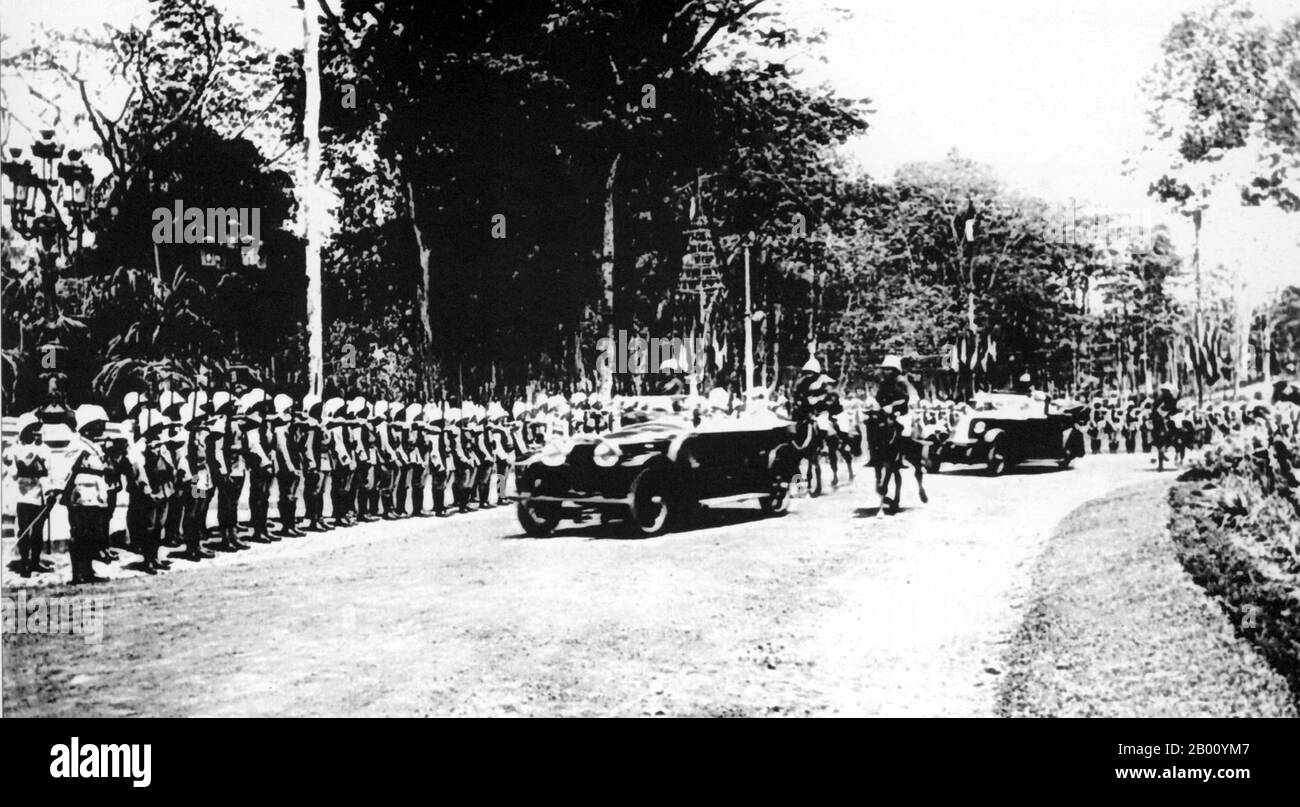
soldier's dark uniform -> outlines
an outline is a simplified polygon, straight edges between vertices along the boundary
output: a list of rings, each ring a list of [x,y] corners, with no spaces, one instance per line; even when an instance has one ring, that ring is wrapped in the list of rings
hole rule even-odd
[[[155,409],[142,412],[141,441],[132,457],[131,491],[133,499],[139,502],[137,527],[140,533],[131,535],[132,546],[142,555],[142,569],[149,575],[170,567],[169,563],[159,559],[159,552],[168,509],[174,493],[175,471],[170,452],[165,443],[165,435],[169,423]]]
[[[207,447],[209,426],[205,412],[196,398],[192,397],[181,410],[181,418],[185,423],[187,435],[184,445],[180,448],[181,460],[187,480],[182,498],[183,508],[181,523],[181,532],[187,549],[186,556],[193,561],[213,557],[212,553],[202,547],[202,540],[206,535],[207,501],[210,497],[213,487],[213,474],[209,463]]]
[[[301,444],[300,464],[303,471],[303,492],[305,516],[308,523],[306,529],[313,531],[324,531],[326,527],[324,520],[324,504],[326,487],[330,484],[333,467],[331,454],[328,444],[329,439],[324,422],[324,402],[313,394],[308,394],[301,403],[305,419],[302,425],[303,438]]]
[[[477,467],[475,455],[471,447],[472,437],[464,427],[465,419],[462,412],[461,422],[449,431],[455,475],[453,485],[453,499],[459,513],[469,512],[469,505],[472,494]]]
[[[218,417],[208,439],[208,462],[213,471],[217,493],[218,523],[222,539],[221,548],[230,551],[247,549],[248,545],[242,542],[238,533],[238,506],[247,473],[245,461],[245,435],[235,411],[236,403],[229,393],[223,391],[214,394],[212,401],[214,415]]]
[[[428,424],[429,445],[428,450],[428,465],[430,480],[430,490],[434,515],[441,517],[446,515],[446,491],[450,475],[450,451],[445,428],[446,424],[440,405],[430,405],[426,410],[426,420]]]
[[[296,417],[293,399],[282,393],[276,395],[273,401],[274,417],[269,423],[272,440],[272,453],[278,497],[276,510],[282,525],[275,537],[300,537],[304,535],[297,527],[298,498],[302,483],[302,470],[301,466],[304,444],[303,423]]]
[[[268,543],[280,539],[269,534],[268,523],[271,492],[275,477],[275,465],[270,450],[266,424],[264,418],[269,401],[262,390],[254,390],[241,397],[240,408],[242,417],[241,426],[244,436],[244,460],[248,469],[250,525],[252,532],[248,540],[260,543]]]
[[[354,399],[353,403],[361,401],[360,407],[354,416],[352,431],[353,441],[353,451],[356,461],[353,488],[354,493],[352,510],[357,521],[366,522],[375,520],[373,509],[375,502],[374,496],[376,451],[374,443],[374,435],[369,423],[370,407],[361,399]]]
[[[336,398],[328,401],[321,411],[328,424],[328,448],[332,464],[330,487],[333,527],[349,526],[354,523],[351,511],[354,493],[356,461],[353,447],[351,423],[346,413],[341,411],[347,404]]]
[[[410,506],[409,512],[413,516],[425,516],[425,490],[427,482],[429,457],[428,436],[423,427],[423,407],[418,404],[410,404],[407,409],[405,419],[406,431],[404,440],[407,462],[407,486],[409,490]]]

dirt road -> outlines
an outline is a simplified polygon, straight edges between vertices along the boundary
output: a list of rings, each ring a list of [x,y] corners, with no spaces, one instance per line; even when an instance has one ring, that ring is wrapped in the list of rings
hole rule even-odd
[[[1172,482],[1172,473],[1157,477],[1142,456],[1086,458],[1072,471],[1026,468],[998,480],[974,471],[950,471],[929,479],[930,504],[920,505],[914,489],[905,489],[903,513],[877,520],[870,488],[861,481],[817,500],[800,500],[787,518],[763,518],[753,505],[713,511],[697,528],[648,540],[633,539],[623,528],[580,525],[541,541],[522,537],[509,507],[457,518],[385,522],[266,547],[155,578],[118,579],[87,592],[57,587],[40,593],[94,593],[109,601],[103,642],[89,645],[79,636],[10,636],[4,641],[4,707],[8,715],[819,715],[993,715],[1002,653],[1022,618],[1032,568],[1053,526],[1076,506],[1125,485]]]

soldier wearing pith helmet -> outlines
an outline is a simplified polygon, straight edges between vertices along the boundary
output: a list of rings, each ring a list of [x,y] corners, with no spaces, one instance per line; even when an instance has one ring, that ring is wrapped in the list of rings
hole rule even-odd
[[[446,423],[443,406],[439,403],[427,403],[424,409],[425,428],[428,439],[427,465],[430,481],[433,511],[435,515],[441,517],[446,515],[446,505],[445,496],[451,469],[445,430]]]
[[[184,436],[181,432],[180,411],[186,401],[185,396],[169,389],[162,392],[158,399],[158,409],[170,423],[167,430],[165,442],[171,452],[175,476],[171,496],[168,502],[162,544],[168,547],[178,547],[182,545],[182,519],[184,511],[188,504],[188,466],[184,463],[180,447],[184,445]]]
[[[99,534],[107,527],[108,485],[107,477],[109,470],[103,451],[99,444],[108,421],[105,411],[97,405],[84,404],[77,407],[74,414],[77,433],[75,444],[77,452],[69,478],[66,502],[68,509],[70,536],[71,583],[76,584],[102,582],[107,579],[96,574],[93,566],[94,552],[106,537]]]
[[[238,536],[238,506],[247,473],[245,457],[245,437],[238,412],[238,400],[228,391],[216,391],[211,398],[212,428],[208,438],[208,456],[217,491],[218,523],[222,538],[221,548],[226,551],[235,551],[249,548]]]
[[[331,514],[334,527],[350,526],[353,522],[349,510],[353,495],[355,463],[349,432],[350,424],[346,411],[347,404],[342,398],[332,397],[322,404],[322,422],[326,432],[326,449],[331,465],[330,494],[332,510]]]
[[[308,523],[305,529],[311,531],[324,531],[324,494],[332,472],[332,459],[328,444],[324,412],[324,402],[318,394],[309,393],[301,400],[301,437],[298,443],[300,450],[299,460],[303,475],[303,493],[305,516]]]
[[[279,536],[272,536],[269,532],[268,522],[271,490],[275,480],[275,465],[267,425],[267,416],[270,411],[271,401],[264,390],[256,388],[241,396],[238,409],[241,419],[240,423],[245,439],[244,457],[248,468],[250,524],[252,532],[248,539],[253,542],[266,543],[279,540]]]
[[[282,526],[276,537],[299,537],[306,535],[297,528],[297,515],[299,491],[302,481],[301,450],[298,444],[300,430],[295,418],[297,409],[291,396],[281,392],[272,398],[268,423],[272,440],[272,451],[278,495],[277,510]]]
[[[410,482],[409,461],[406,437],[408,430],[405,418],[406,403],[401,401],[391,401],[389,409],[388,419],[386,424],[393,465],[393,485],[389,498],[389,511],[393,518],[406,515],[406,501]]]
[[[183,442],[178,451],[178,466],[182,472],[183,484],[177,484],[182,488],[180,499],[182,508],[180,530],[186,546],[185,556],[192,561],[213,557],[212,553],[202,547],[202,540],[206,533],[207,502],[213,490],[213,479],[208,460],[207,444],[209,428],[208,417],[199,399],[192,395],[178,410],[178,421],[184,428]]]
[[[375,483],[375,467],[376,454],[373,439],[373,432],[369,422],[371,407],[367,399],[362,396],[356,396],[349,402],[348,411],[351,422],[350,433],[353,451],[356,458],[356,468],[354,474],[352,511],[359,522],[367,522],[375,520],[372,508]]]
[[[407,464],[406,479],[410,502],[409,514],[413,516],[425,516],[425,499],[424,494],[427,478],[429,451],[427,434],[423,427],[424,405],[417,403],[411,403],[406,406],[403,419],[405,425],[404,444]]]
[[[137,418],[140,441],[135,450],[128,455],[131,462],[130,492],[133,505],[138,507],[137,521],[130,535],[131,546],[142,555],[142,570],[151,575],[170,567],[170,563],[159,558],[159,548],[170,502],[173,498],[175,482],[175,469],[172,456],[166,444],[172,422],[157,409],[143,408]]]
[[[7,472],[15,478],[17,490],[16,514],[18,537],[17,545],[20,557],[20,573],[25,577],[34,572],[50,572],[54,568],[40,559],[43,546],[42,527],[52,502],[53,490],[50,475],[51,458],[48,450],[43,444],[41,422],[35,413],[27,412],[18,419],[18,444],[4,453],[3,462]]]

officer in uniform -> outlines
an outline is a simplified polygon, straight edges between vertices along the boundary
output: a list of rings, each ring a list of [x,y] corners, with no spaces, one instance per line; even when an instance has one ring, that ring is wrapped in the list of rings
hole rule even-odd
[[[399,401],[391,401],[385,422],[379,426],[386,431],[387,446],[390,468],[391,485],[386,494],[386,510],[389,518],[398,518],[406,515],[405,503],[409,477],[407,471],[408,459],[404,445],[405,428],[403,421],[406,403]]]
[[[298,496],[302,480],[302,454],[301,425],[293,399],[288,394],[278,393],[272,400],[268,426],[271,438],[272,457],[278,494],[277,511],[282,526],[274,537],[301,537],[306,534],[297,529]]]
[[[216,475],[209,456],[208,445],[211,440],[215,420],[208,394],[201,389],[188,394],[186,401],[187,411],[191,413],[193,429],[192,433],[197,438],[191,440],[191,466],[202,468],[200,483],[192,487],[192,495],[199,497],[193,504],[191,519],[198,532],[197,540],[200,544],[200,554],[207,555],[212,554],[201,547],[201,542],[209,536],[208,522],[211,503],[216,493]]]
[[[895,416],[903,436],[917,437],[914,420],[911,411],[912,404],[920,398],[902,372],[901,358],[896,355],[888,355],[880,366],[882,377],[875,396],[878,404],[883,410]]]
[[[425,499],[424,492],[427,480],[429,459],[428,437],[422,427],[424,406],[417,403],[407,404],[403,419],[405,429],[403,445],[407,460],[406,477],[410,500],[410,516],[425,516]]]
[[[123,399],[123,411],[130,428],[131,438],[120,466],[120,474],[127,495],[126,528],[129,543],[134,550],[140,551],[146,529],[146,518],[149,508],[148,495],[143,492],[141,486],[145,440],[140,429],[142,413],[146,411],[148,401],[139,392],[127,392]]]
[[[262,389],[254,389],[241,396],[238,407],[239,427],[243,437],[243,456],[249,479],[249,504],[251,533],[247,540],[258,543],[269,543],[279,539],[269,534],[268,524],[271,490],[274,483],[275,473],[274,461],[271,455],[265,416],[270,402]]]
[[[332,458],[328,443],[329,439],[325,426],[324,401],[315,393],[307,393],[301,402],[302,422],[301,429],[302,433],[300,463],[303,473],[303,492],[305,516],[308,523],[305,530],[319,532],[327,530],[324,520],[324,500],[326,487],[329,483],[332,472]]]
[[[130,452],[131,470],[128,490],[137,509],[136,531],[130,535],[132,545],[142,556],[141,569],[151,575],[171,567],[170,563],[158,557],[169,504],[173,497],[175,472],[168,443],[170,422],[157,409],[145,408],[138,414],[139,439],[135,448]]]
[[[492,401],[488,408],[489,436],[495,475],[495,504],[499,506],[506,503],[506,490],[510,471],[515,458],[512,435],[507,424],[508,414],[498,401]]]
[[[184,511],[189,506],[190,492],[193,481],[185,450],[187,438],[183,428],[186,424],[180,420],[185,405],[182,398],[180,403],[173,404],[163,413],[167,423],[161,441],[167,461],[172,469],[171,493],[166,503],[166,517],[163,525],[161,546],[178,547],[183,545]]]
[[[332,467],[330,485],[333,527],[347,527],[354,523],[349,512],[354,495],[353,490],[356,462],[352,449],[350,421],[346,413],[347,404],[340,398],[334,397],[322,404],[322,419],[326,429],[326,447]]]
[[[78,440],[74,441],[79,451],[71,469],[66,495],[70,531],[71,583],[76,584],[102,582],[107,579],[96,574],[93,567],[94,552],[107,539],[99,534],[107,523],[104,512],[108,507],[107,464],[99,443],[108,419],[102,407],[84,403],[74,411]]]
[[[5,452],[3,458],[4,467],[15,478],[17,487],[16,516],[20,562],[20,572],[25,578],[34,572],[48,572],[53,570],[52,565],[41,560],[43,544],[42,528],[55,494],[50,483],[50,455],[42,440],[42,424],[34,413],[24,413],[18,420],[18,445],[13,451]]]
[[[213,487],[212,470],[209,463],[207,446],[210,430],[210,423],[199,398],[192,395],[180,409],[179,418],[185,425],[187,435],[180,453],[183,476],[188,480],[181,498],[183,508],[181,531],[186,547],[185,557],[194,561],[213,557],[214,553],[203,548],[202,541],[206,535],[207,503],[211,498]]]
[[[374,485],[371,491],[372,498],[369,512],[377,518],[388,519],[392,517],[391,509],[392,505],[391,497],[394,483],[393,472],[396,461],[391,444],[387,420],[390,405],[388,401],[379,400],[374,402],[370,419],[370,426],[372,433]]]
[[[411,481],[411,462],[409,444],[410,429],[406,417],[407,403],[398,401],[390,404],[390,442],[396,458],[396,467],[394,473],[393,510],[397,516],[402,517],[409,515],[408,500]]]
[[[489,446],[486,425],[486,409],[474,403],[472,417],[470,421],[470,432],[471,438],[470,449],[474,456],[476,467],[473,485],[473,494],[478,503],[479,509],[490,507],[489,496],[492,478],[495,470],[491,450]]]
[[[446,490],[450,476],[450,455],[445,431],[446,421],[443,406],[438,403],[430,403],[425,406],[424,416],[429,443],[428,458],[428,466],[433,512],[438,517],[446,517]]]
[[[371,408],[365,397],[357,396],[349,403],[349,413],[352,419],[351,433],[352,441],[352,451],[357,459],[351,509],[358,522],[368,522],[376,520],[372,508],[374,501],[376,451],[373,439],[374,435],[369,423]]]
[[[221,548],[226,551],[235,551],[250,548],[240,538],[238,531],[238,507],[247,473],[245,458],[245,436],[237,410],[238,402],[229,391],[217,391],[212,397],[213,426],[207,442],[209,467],[213,470],[217,492],[218,522],[222,539]]]
[[[163,525],[161,545],[173,548],[182,546],[181,524],[188,485],[180,461],[179,451],[184,442],[182,438],[178,443],[176,438],[180,437],[177,419],[185,402],[185,397],[171,390],[165,390],[158,396],[158,409],[170,423],[163,441],[169,453],[174,475],[171,495],[167,502],[166,517]]]
[[[455,470],[452,483],[453,495],[453,502],[459,513],[469,513],[469,504],[472,493],[477,466],[472,452],[469,447],[471,438],[466,428],[468,418],[465,411],[459,408],[450,408],[447,413],[448,425],[446,431],[450,453],[450,465]]]

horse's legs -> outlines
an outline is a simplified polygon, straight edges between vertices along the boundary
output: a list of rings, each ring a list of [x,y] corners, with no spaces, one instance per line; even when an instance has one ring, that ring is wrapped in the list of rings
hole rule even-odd
[[[833,440],[827,440],[827,450],[828,460],[832,474],[832,486],[837,488],[839,484],[838,475],[838,444]]]
[[[891,511],[897,512],[901,506],[901,489],[902,485],[901,464],[892,468],[892,474],[894,482],[895,494],[891,502]]]
[[[816,480],[814,486],[810,491],[810,496],[817,497],[822,494],[822,475],[818,450],[814,449],[810,453],[808,458],[810,466],[810,476]]]
[[[922,503],[928,503],[928,497],[924,487],[923,476],[924,478],[924,469],[923,464],[918,460],[914,466],[914,475],[918,486],[919,498]]]
[[[887,470],[882,464],[874,467],[875,477],[876,482],[875,487],[878,499],[877,518],[882,518],[885,514],[885,507],[886,495],[888,488],[888,481]]]

